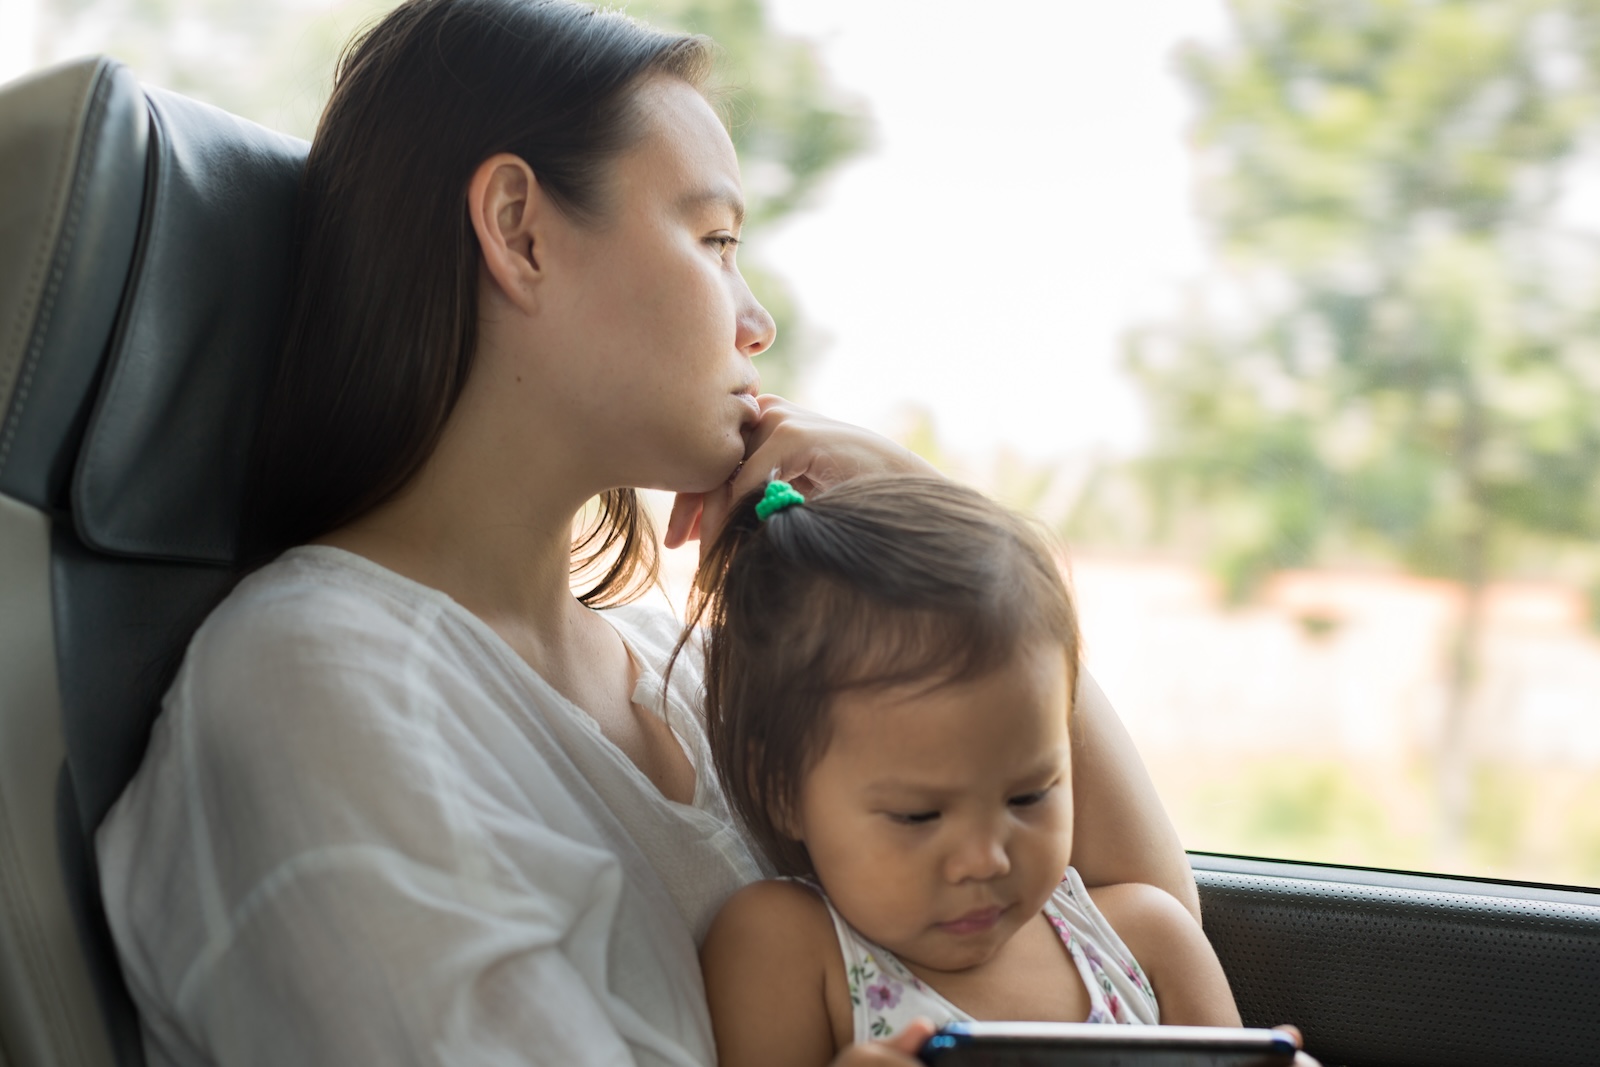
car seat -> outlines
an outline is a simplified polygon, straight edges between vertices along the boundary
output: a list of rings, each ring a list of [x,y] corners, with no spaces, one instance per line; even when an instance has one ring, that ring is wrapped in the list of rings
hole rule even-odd
[[[0,1067],[105,1067],[143,1064],[138,1022],[112,950],[96,887],[92,834],[139,764],[162,690],[194,628],[233,581],[245,457],[278,341],[289,271],[294,200],[307,145],[181,96],[144,88],[116,61],[95,57],[62,65],[0,87]]]

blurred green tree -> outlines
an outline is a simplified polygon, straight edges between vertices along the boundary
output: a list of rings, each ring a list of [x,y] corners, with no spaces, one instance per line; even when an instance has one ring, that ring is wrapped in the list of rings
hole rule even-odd
[[[649,23],[710,36],[719,44],[718,97],[740,156],[748,200],[747,233],[756,239],[741,250],[741,266],[752,289],[777,320],[779,341],[759,362],[765,390],[790,393],[815,345],[785,281],[761,260],[760,235],[804,205],[830,173],[866,147],[868,127],[864,105],[834,88],[812,42],[780,34],[768,21],[762,0],[634,0],[627,12]],[[85,49],[107,52],[129,63],[142,79],[190,95],[272,127],[309,138],[325,101],[339,50],[357,29],[394,7],[398,0],[336,0],[310,5],[301,0],[46,0],[43,22],[46,53],[61,56]]]
[[[1201,502],[1214,562],[1229,599],[1246,600],[1272,570],[1313,562],[1333,542],[1376,549],[1415,572],[1452,579],[1461,589],[1460,621],[1451,650],[1437,762],[1445,846],[1459,843],[1471,799],[1466,735],[1487,583],[1520,532],[1552,539],[1593,539],[1600,530],[1600,241],[1568,223],[1563,184],[1600,134],[1600,2],[1589,0],[1225,0],[1233,31],[1226,43],[1189,45],[1179,56],[1179,71],[1197,103],[1198,202],[1227,267],[1174,321],[1131,332],[1127,358],[1152,408],[1156,443],[1146,471],[1168,515]]]

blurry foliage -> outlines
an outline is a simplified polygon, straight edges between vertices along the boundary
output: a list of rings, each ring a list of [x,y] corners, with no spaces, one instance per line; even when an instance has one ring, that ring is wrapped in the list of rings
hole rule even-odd
[[[1571,816],[1571,824],[1564,838],[1570,842],[1569,849],[1572,856],[1572,864],[1576,872],[1572,879],[1576,884],[1589,885],[1600,885],[1600,814],[1600,789],[1596,789],[1588,807],[1576,809]]]
[[[1471,807],[1468,813],[1468,841],[1478,860],[1491,867],[1504,868],[1514,862],[1524,830],[1529,796],[1518,776],[1495,764],[1484,764],[1475,768]]]
[[[1417,0],[1229,0],[1235,32],[1228,44],[1187,48],[1180,69],[1198,104],[1199,205],[1230,268],[1222,302],[1199,300],[1178,321],[1137,330],[1129,339],[1129,362],[1152,407],[1158,444],[1147,468],[1157,498],[1172,509],[1204,500],[1211,511],[1215,567],[1232,598],[1247,598],[1273,570],[1311,563],[1334,535],[1391,555],[1413,572],[1481,583],[1513,529],[1587,540],[1600,532],[1600,241],[1563,228],[1559,215],[1562,179],[1600,132],[1600,1],[1506,0],[1492,4]]]
[[[1326,862],[1358,862],[1369,865],[1398,864],[1413,861],[1419,847],[1387,814],[1381,801],[1373,796],[1357,769],[1348,763],[1281,759],[1264,762],[1241,760],[1225,782],[1204,786],[1194,810],[1206,813],[1200,825],[1185,828],[1186,844],[1204,849],[1208,841],[1225,842],[1229,851]]]
[[[740,156],[749,204],[741,265],[752,290],[777,320],[779,341],[758,363],[767,391],[789,392],[814,345],[788,287],[760,261],[760,237],[780,220],[805,205],[828,175],[866,146],[865,106],[834,89],[812,43],[780,34],[768,22],[762,0],[640,0],[625,6],[629,14],[652,24],[711,36],[720,46],[717,98]],[[127,62],[142,80],[201,99],[276,129],[309,138],[329,91],[336,55],[353,33],[395,6],[393,0],[79,0],[44,0],[45,50],[56,57],[88,49],[107,52]]]
[[[1391,558],[1411,572],[1455,580],[1464,593],[1459,629],[1450,649],[1438,768],[1446,837],[1462,845],[1473,791],[1464,725],[1474,699],[1485,587],[1523,535],[1592,542],[1600,524],[1600,241],[1563,223],[1562,185],[1584,154],[1600,147],[1600,0],[1226,0],[1234,32],[1225,44],[1190,46],[1180,54],[1180,72],[1198,104],[1199,208],[1227,262],[1227,285],[1203,291],[1178,320],[1131,333],[1127,360],[1151,405],[1156,444],[1145,471],[1163,508],[1204,511],[1213,567],[1230,602],[1248,600],[1274,570],[1315,563],[1333,544]]]
[[[1600,784],[1581,766],[1554,766],[1490,760],[1474,767],[1475,788],[1461,855],[1438,854],[1433,815],[1436,803],[1424,773],[1369,759],[1313,759],[1238,754],[1230,760],[1225,782],[1209,775],[1165,799],[1179,818],[1182,837],[1190,848],[1318,862],[1462,873],[1590,886],[1600,883]]]

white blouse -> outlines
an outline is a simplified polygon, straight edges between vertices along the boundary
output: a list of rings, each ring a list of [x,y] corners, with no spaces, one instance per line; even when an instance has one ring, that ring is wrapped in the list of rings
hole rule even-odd
[[[642,668],[634,701],[665,717],[698,773],[693,805],[670,802],[582,711],[555,691],[485,624],[448,597],[341,549],[298,547],[245,580],[197,632],[155,727],[142,767],[98,833],[104,901],[154,1067],[213,1065],[494,1064],[711,1064],[716,1060],[695,947],[724,898],[761,874],[718,789],[698,708],[703,674],[698,655],[682,657],[665,692],[660,675],[680,627],[667,613],[634,606],[605,612]]]

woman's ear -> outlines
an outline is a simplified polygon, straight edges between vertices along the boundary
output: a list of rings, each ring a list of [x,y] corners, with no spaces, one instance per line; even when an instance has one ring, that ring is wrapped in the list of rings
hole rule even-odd
[[[524,159],[509,153],[498,153],[480,164],[471,178],[467,193],[468,211],[486,270],[504,296],[523,311],[532,312],[535,306],[535,291],[542,275],[540,262],[544,252],[541,229],[549,207],[535,176]]]

